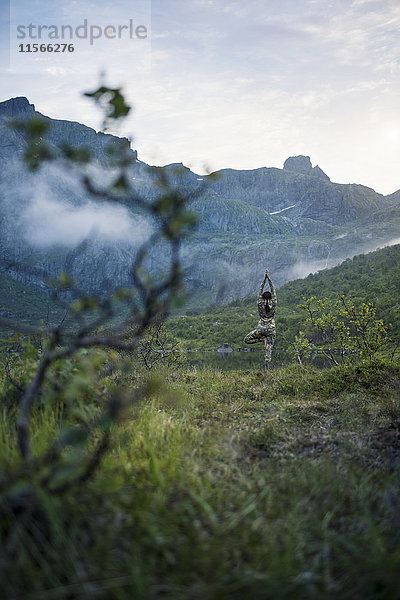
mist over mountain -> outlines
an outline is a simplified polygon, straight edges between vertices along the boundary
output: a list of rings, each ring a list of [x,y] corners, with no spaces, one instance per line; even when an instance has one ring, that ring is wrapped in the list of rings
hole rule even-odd
[[[182,255],[188,289],[196,292],[191,303],[198,306],[225,302],[254,293],[267,264],[278,285],[320,269],[332,266],[346,258],[394,243],[400,236],[400,190],[386,197],[363,185],[333,183],[319,165],[313,167],[309,156],[296,156],[287,158],[282,169],[265,167],[252,170],[222,169],[217,178],[199,175],[180,164],[162,167],[169,182],[195,197],[191,206],[200,218],[197,230],[183,245]],[[38,113],[25,97],[0,102],[0,268],[21,283],[33,283],[44,288],[46,278],[55,276],[67,267],[74,278],[90,292],[98,292],[129,284],[130,266],[139,246],[151,233],[153,224],[122,199],[111,204],[92,197],[80,182],[77,172],[56,159],[35,173],[28,173],[21,157],[27,144],[24,134],[13,125],[12,119],[29,119]],[[95,131],[79,123],[43,117],[50,126],[45,138],[57,156],[65,142],[77,147],[89,147],[96,164],[91,167],[97,181],[106,183],[107,148],[127,144],[125,139]],[[154,198],[158,192],[155,171],[138,159],[136,151],[129,150],[133,163],[129,170],[130,182],[144,199]],[[154,273],[168,259],[161,244],[154,247],[147,265]],[[88,241],[84,249],[74,255],[74,249],[84,240]]]

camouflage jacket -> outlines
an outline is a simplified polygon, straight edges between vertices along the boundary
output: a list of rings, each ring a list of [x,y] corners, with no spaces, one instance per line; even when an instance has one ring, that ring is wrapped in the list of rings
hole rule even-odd
[[[276,326],[274,317],[277,304],[277,297],[275,288],[271,280],[269,280],[271,295],[272,296],[270,300],[265,301],[262,296],[265,283],[265,280],[261,285],[258,294],[257,299],[257,303],[260,319],[258,323],[258,326],[271,331],[275,331]]]

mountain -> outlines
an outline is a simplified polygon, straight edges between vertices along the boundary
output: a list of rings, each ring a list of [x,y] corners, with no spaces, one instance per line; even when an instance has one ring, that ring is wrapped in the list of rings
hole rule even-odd
[[[325,222],[336,226],[343,225],[360,217],[368,215],[370,211],[390,207],[393,202],[371,189],[362,185],[350,184],[345,185],[332,183],[319,167],[312,168],[310,158],[301,156],[287,159],[283,169],[271,168],[263,168],[247,171],[240,171],[228,169],[219,171],[219,176],[213,188],[220,195],[241,200],[265,210],[270,214],[281,214],[292,219],[306,218]],[[309,169],[304,168],[309,163]]]
[[[128,154],[132,162],[129,172],[130,182],[144,199],[154,198],[158,192],[156,176],[161,169],[170,184],[193,196],[192,208],[199,216],[198,229],[183,246],[182,257],[188,289],[195,292],[189,306],[195,307],[227,302],[250,294],[267,264],[278,285],[313,271],[331,266],[346,258],[392,243],[400,235],[400,191],[386,197],[360,184],[334,184],[319,166],[313,167],[309,156],[288,157],[282,169],[265,167],[252,170],[223,169],[210,176],[198,175],[179,163],[156,168],[150,167],[139,159],[136,151],[129,147]],[[122,197],[111,206],[88,194],[73,168],[66,169],[59,159],[66,143],[77,148],[89,148],[96,162],[90,172],[99,182],[107,181],[111,153],[128,146],[128,140],[100,132],[79,123],[53,119],[41,115],[25,97],[0,102],[0,271],[23,285],[32,284],[45,293],[48,279],[67,268],[87,291],[97,293],[128,284],[130,266],[139,245],[152,229],[152,225]],[[27,143],[25,135],[15,124],[15,119],[27,121],[40,115],[49,126],[45,139],[56,159],[35,173],[28,173],[22,160]],[[150,271],[155,272],[167,261],[162,245],[153,248],[148,264]],[[87,242],[84,248],[76,249],[85,237]]]

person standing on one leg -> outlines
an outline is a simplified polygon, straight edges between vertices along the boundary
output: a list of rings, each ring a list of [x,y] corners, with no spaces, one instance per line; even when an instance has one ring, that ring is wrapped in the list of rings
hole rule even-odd
[[[270,278],[268,269],[266,269],[265,277],[260,287],[257,298],[257,305],[260,319],[256,328],[244,337],[245,344],[252,344],[263,341],[265,346],[265,370],[268,370],[271,359],[273,345],[276,337],[275,312],[277,304],[277,297],[275,288]],[[271,291],[263,291],[267,280],[268,280]]]

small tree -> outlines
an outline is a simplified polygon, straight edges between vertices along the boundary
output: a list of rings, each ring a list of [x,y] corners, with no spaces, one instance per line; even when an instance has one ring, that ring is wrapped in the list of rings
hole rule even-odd
[[[312,351],[312,345],[310,341],[306,337],[303,331],[299,331],[298,335],[295,336],[295,340],[291,343],[289,347],[290,351],[296,358],[299,365],[302,366],[303,364],[303,360],[311,355]]]
[[[384,324],[383,320],[377,318],[375,305],[372,303],[366,303],[356,306],[352,298],[341,297],[342,308],[341,313],[345,319],[349,320],[349,327],[354,345],[356,346],[362,358],[367,358],[371,361],[374,355],[388,343],[389,339],[388,329]]]
[[[308,299],[303,298],[303,303],[298,306],[307,312],[308,316],[307,321],[313,325],[317,331],[317,343],[322,354],[333,364],[337,366],[339,364],[337,358],[343,362],[352,356],[357,356],[371,360],[374,356],[389,340],[388,331],[384,324],[382,319],[377,319],[376,308],[373,303],[361,303],[357,305],[352,297],[342,296],[333,301],[327,298],[318,299],[314,296]]]
[[[151,325],[141,339],[137,352],[137,357],[142,364],[150,371],[156,364],[162,363],[171,366],[179,366],[182,362],[183,358],[182,353],[178,347],[178,343],[168,335],[164,320]]]
[[[84,365],[93,360],[105,360],[92,358],[97,349],[136,352],[150,338],[163,347],[163,326],[156,325],[167,317],[172,306],[181,303],[183,286],[180,262],[180,247],[182,239],[190,232],[196,221],[194,214],[187,209],[188,199],[179,189],[172,187],[163,169],[153,171],[154,177],[158,177],[159,194],[150,200],[140,197],[128,171],[135,159],[126,140],[109,147],[108,155],[111,183],[104,186],[90,176],[87,164],[91,159],[89,149],[72,147],[66,144],[56,151],[46,140],[48,122],[37,115],[31,119],[15,123],[26,140],[25,163],[31,171],[37,171],[45,161],[63,161],[77,172],[87,192],[93,197],[109,203],[122,202],[139,210],[153,221],[154,231],[138,250],[131,268],[131,286],[103,296],[87,295],[71,278],[68,272],[62,273],[54,285],[53,298],[64,306],[69,319],[63,318],[59,324],[35,326],[0,317],[0,326],[27,336],[39,336],[43,341],[42,351],[37,353],[33,365],[33,376],[22,385],[17,424],[19,448],[23,463],[15,478],[25,477],[31,467],[37,475],[33,479],[52,493],[59,493],[89,478],[94,472],[109,444],[110,430],[126,399],[138,401],[146,396],[146,386],[124,393],[114,391],[103,405],[104,414],[89,422],[73,423],[39,456],[32,456],[30,433],[30,419],[32,410],[39,398],[46,398],[46,391],[54,383],[55,397],[61,380],[57,373],[63,370],[74,377],[77,361]],[[128,114],[130,109],[120,90],[102,86],[93,92],[86,93],[105,111],[103,129],[116,124]],[[145,268],[146,258],[153,245],[161,240],[165,247],[165,256],[169,258],[169,265],[152,280]],[[85,450],[78,458],[64,449],[76,443],[80,447],[88,439],[98,440],[93,451]],[[83,378],[99,370],[100,361],[93,370],[86,369]],[[73,251],[74,257],[86,246],[84,242]],[[8,364],[8,378],[12,380],[12,365]],[[170,350],[171,360],[175,349]],[[59,473],[66,473],[64,480]]]

